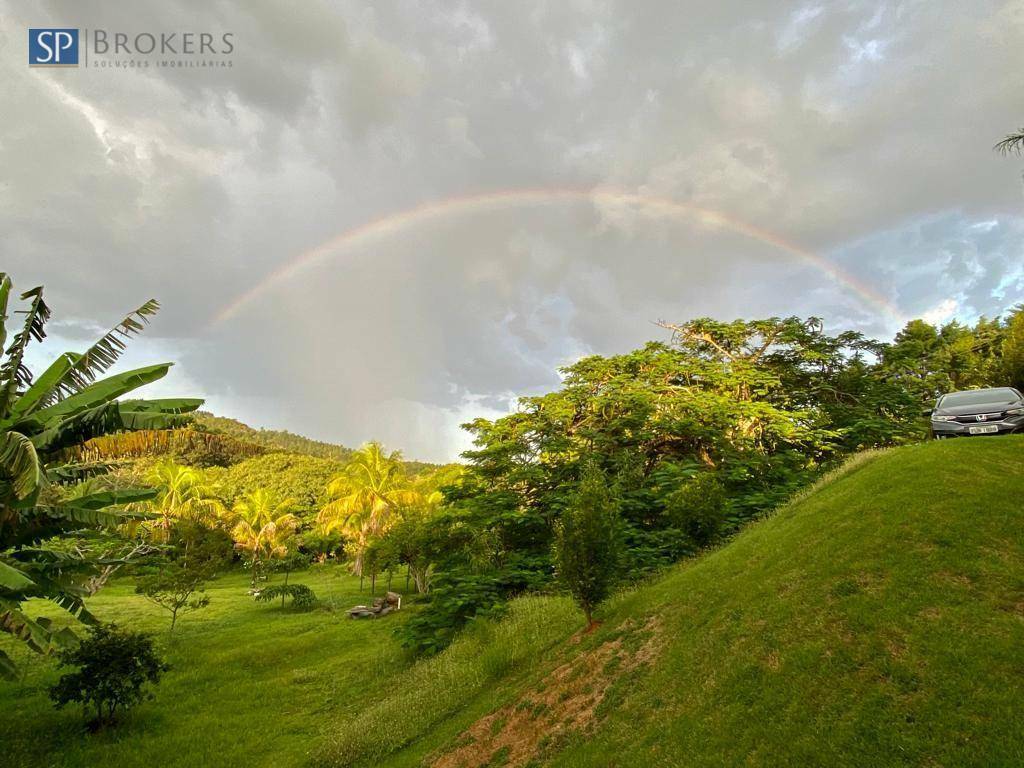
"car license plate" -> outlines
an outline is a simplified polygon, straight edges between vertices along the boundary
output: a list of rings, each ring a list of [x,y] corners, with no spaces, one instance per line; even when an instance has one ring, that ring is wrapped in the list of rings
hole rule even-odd
[[[990,434],[998,432],[998,426],[994,425],[990,425],[986,426],[975,426],[969,427],[969,432],[971,435],[986,434]]]

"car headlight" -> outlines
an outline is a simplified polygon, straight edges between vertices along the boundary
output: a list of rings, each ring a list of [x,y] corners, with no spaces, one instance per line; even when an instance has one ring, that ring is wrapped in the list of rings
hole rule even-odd
[[[956,416],[940,415],[932,415],[932,421],[941,422],[952,422],[956,421],[957,417]]]
[[[1008,416],[1014,416],[1024,414],[1024,407],[1020,407],[1007,410],[1005,413]]]

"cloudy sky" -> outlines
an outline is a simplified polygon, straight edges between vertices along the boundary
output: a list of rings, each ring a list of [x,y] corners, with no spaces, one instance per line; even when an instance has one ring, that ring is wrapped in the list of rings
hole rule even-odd
[[[997,156],[990,147],[1024,122],[1024,0],[788,3],[566,0],[545,2],[165,2],[129,4],[0,0],[0,264],[22,289],[43,282],[55,316],[46,353],[84,348],[94,335],[152,295],[165,307],[123,365],[171,359],[179,364],[151,393],[204,395],[217,413],[352,445],[376,437],[418,459],[452,459],[466,444],[459,422],[507,412],[517,396],[557,385],[557,366],[588,353],[615,353],[661,335],[651,320],[810,314],[887,339],[907,317],[974,319],[1024,301],[1024,159]],[[124,32],[233,34],[230,68],[28,68],[28,27],[72,27]]]

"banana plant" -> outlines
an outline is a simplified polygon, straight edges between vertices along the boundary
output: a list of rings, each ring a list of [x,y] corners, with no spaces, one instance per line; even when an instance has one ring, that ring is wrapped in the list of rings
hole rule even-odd
[[[0,629],[24,641],[33,650],[46,653],[75,641],[72,633],[43,618],[32,618],[23,607],[30,598],[50,599],[83,623],[95,621],[83,602],[90,593],[90,581],[98,572],[125,561],[116,557],[99,557],[74,546],[56,546],[52,543],[108,532],[145,513],[129,511],[126,507],[153,498],[155,490],[103,491],[65,499],[57,488],[57,482],[84,475],[89,469],[61,460],[67,449],[95,437],[120,431],[169,428],[181,425],[204,401],[197,399],[140,400],[120,398],[166,375],[171,363],[154,365],[100,378],[121,356],[130,338],[141,332],[160,306],[152,299],[133,311],[85,352],[60,354],[38,377],[25,365],[25,353],[30,343],[43,341],[50,312],[39,286],[21,294],[23,307],[15,312],[23,317],[8,345],[8,308],[13,286],[8,274],[0,272],[0,453]],[[0,676],[15,677],[17,669],[9,656],[0,649]]]

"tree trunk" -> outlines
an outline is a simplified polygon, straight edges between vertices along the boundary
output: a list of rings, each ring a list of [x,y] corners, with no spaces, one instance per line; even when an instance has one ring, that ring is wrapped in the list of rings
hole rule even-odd
[[[410,577],[410,571],[411,567],[408,563],[405,578],[405,590],[408,594],[409,591]]]

